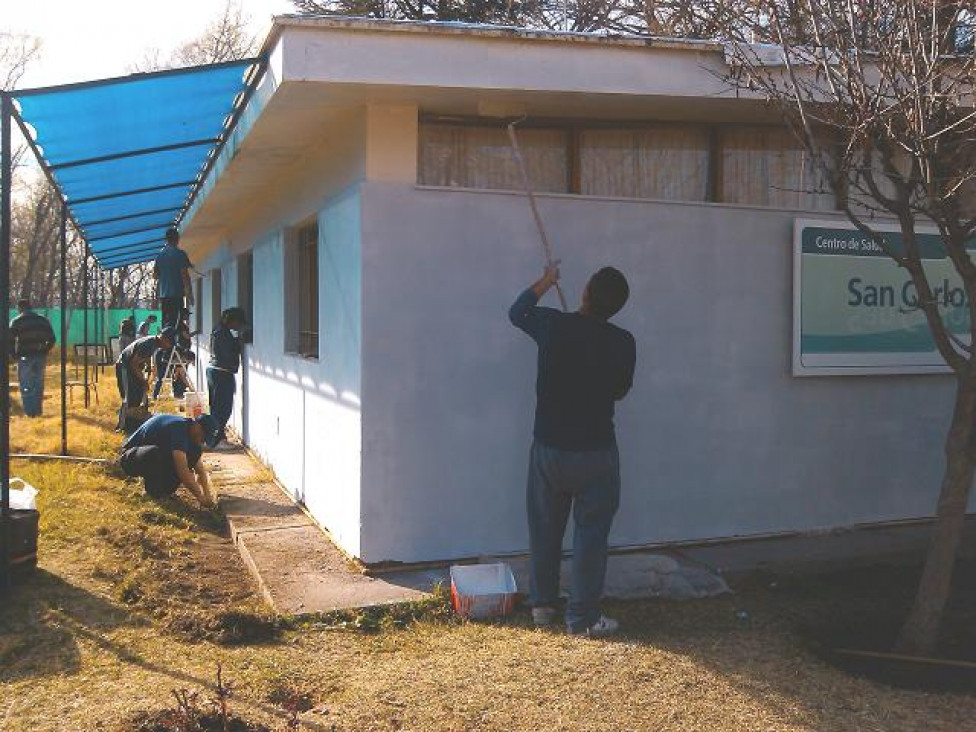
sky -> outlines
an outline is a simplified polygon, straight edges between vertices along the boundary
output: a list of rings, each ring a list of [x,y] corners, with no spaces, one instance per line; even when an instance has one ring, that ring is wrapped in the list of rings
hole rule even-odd
[[[0,33],[28,34],[40,38],[42,43],[41,55],[28,70],[18,87],[27,88],[124,75],[153,48],[159,49],[163,58],[176,46],[200,34],[210,21],[221,15],[226,0],[0,0]],[[236,0],[250,20],[252,32],[262,41],[269,28],[272,15],[295,12],[290,0]]]

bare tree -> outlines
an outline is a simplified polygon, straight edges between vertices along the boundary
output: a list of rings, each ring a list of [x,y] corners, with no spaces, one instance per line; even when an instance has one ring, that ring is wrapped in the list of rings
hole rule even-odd
[[[40,55],[41,45],[40,40],[31,36],[0,32],[0,90],[11,90],[17,86],[30,65]]]
[[[726,16],[722,36],[775,44],[730,43],[731,71],[727,79],[742,91],[763,96],[778,110],[836,195],[849,221],[909,274],[935,345],[955,376],[956,393],[954,411],[945,444],[946,465],[936,510],[936,521],[915,600],[895,645],[902,652],[927,653],[935,647],[951,582],[976,460],[976,270],[967,242],[976,232],[976,210],[973,205],[976,173],[976,112],[973,108],[975,60],[971,52],[971,3],[940,0],[843,0],[761,0],[749,8],[737,8]],[[945,321],[946,312],[923,265],[918,228],[934,225],[939,231],[945,252],[964,285],[970,330],[965,339],[955,336]],[[892,246],[878,229],[876,215],[885,215],[899,226],[903,245]]]

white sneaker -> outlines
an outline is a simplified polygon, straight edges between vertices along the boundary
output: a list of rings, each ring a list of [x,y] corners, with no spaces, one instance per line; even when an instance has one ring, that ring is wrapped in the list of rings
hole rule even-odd
[[[601,617],[591,626],[577,635],[585,635],[589,637],[596,638],[611,636],[618,632],[619,628],[619,622],[602,614]]]
[[[546,627],[552,625],[554,621],[556,612],[554,608],[545,606],[532,608],[532,616],[533,622],[536,627]]]

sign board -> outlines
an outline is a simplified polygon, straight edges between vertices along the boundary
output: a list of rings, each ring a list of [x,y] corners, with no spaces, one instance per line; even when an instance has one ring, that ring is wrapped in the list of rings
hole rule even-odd
[[[934,344],[910,276],[891,259],[873,239],[845,222],[799,219],[794,222],[794,314],[793,375],[819,375],[945,373],[949,370]],[[925,229],[917,232],[924,266],[944,321],[961,340],[968,343],[969,319],[965,293],[955,269],[947,257],[937,230]],[[898,225],[872,225],[897,252],[903,245]]]

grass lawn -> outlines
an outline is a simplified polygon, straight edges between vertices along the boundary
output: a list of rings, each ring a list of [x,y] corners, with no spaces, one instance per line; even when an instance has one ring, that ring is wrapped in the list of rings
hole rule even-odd
[[[412,613],[408,609],[301,621],[269,617],[250,587],[237,553],[224,534],[219,514],[197,511],[183,496],[163,504],[145,499],[136,486],[94,465],[14,462],[13,473],[39,487],[42,518],[39,573],[0,597],[0,731],[156,729],[133,722],[139,714],[174,706],[173,689],[210,695],[218,662],[233,687],[229,705],[236,714],[275,729],[286,729],[288,698],[305,710],[299,717],[300,728],[328,730],[859,730],[965,730],[976,724],[976,696],[900,690],[845,674],[820,660],[796,629],[846,612],[872,625],[893,622],[911,593],[912,573],[884,568],[808,581],[756,578],[739,585],[734,596],[680,603],[652,601],[609,604],[627,632],[615,640],[589,641],[531,628],[525,612],[502,624],[461,623],[447,617],[439,600]],[[111,431],[118,402],[113,377],[106,371],[100,387],[101,404],[86,412],[79,397],[70,410],[71,452],[110,457],[121,439]],[[16,413],[11,428],[13,452],[56,452],[59,446],[56,373],[51,369],[44,418],[30,421]],[[974,567],[965,567],[954,613],[969,620],[976,600]],[[964,628],[953,642],[963,656],[972,652],[975,637]]]

